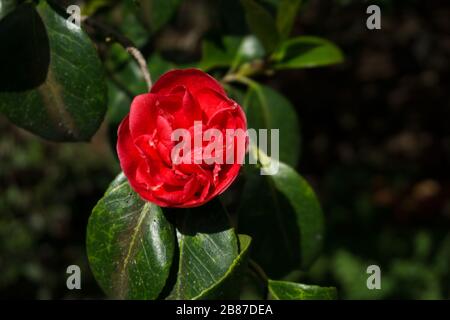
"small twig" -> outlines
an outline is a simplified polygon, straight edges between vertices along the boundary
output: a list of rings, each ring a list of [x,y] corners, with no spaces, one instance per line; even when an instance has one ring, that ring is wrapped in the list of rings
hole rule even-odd
[[[82,17],[82,22],[98,30],[102,31],[105,37],[107,42],[113,40],[122,45],[127,52],[134,58],[138,65],[146,83],[147,83],[148,91],[150,91],[152,84],[151,76],[145,59],[140,50],[136,47],[132,41],[123,35],[113,29],[107,25],[95,20],[88,17]]]

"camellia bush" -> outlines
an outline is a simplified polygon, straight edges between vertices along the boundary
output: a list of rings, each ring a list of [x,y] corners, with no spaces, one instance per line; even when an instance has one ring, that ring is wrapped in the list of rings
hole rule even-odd
[[[300,127],[294,107],[280,92],[260,82],[280,70],[317,67],[335,64],[344,60],[341,51],[330,41],[310,35],[292,35],[291,30],[301,5],[301,0],[260,1],[252,0],[218,1],[210,10],[228,10],[228,18],[245,17],[245,35],[222,34],[213,41],[205,36],[201,43],[201,60],[179,62],[166,57],[148,42],[154,37],[164,37],[163,31],[182,5],[187,6],[190,1],[172,0],[85,1],[80,4],[63,1],[22,1],[2,0],[0,8],[0,112],[16,125],[45,139],[56,142],[88,142],[106,119],[112,144],[122,169],[93,209],[87,227],[86,248],[91,270],[107,297],[129,299],[237,299],[252,291],[252,299],[333,299],[337,297],[335,288],[285,281],[297,270],[307,271],[320,253],[325,235],[323,214],[317,197],[309,184],[296,170],[300,154]],[[226,135],[226,131],[254,129],[262,133],[279,129],[278,158],[247,136],[233,136],[231,148],[221,139],[205,138],[209,128]],[[184,140],[193,148],[178,150],[173,138],[173,132],[185,133]],[[233,161],[220,163],[208,160],[233,149]],[[122,14],[120,23],[113,19],[117,10]],[[198,144],[196,139],[199,134],[204,137]],[[251,157],[254,162],[241,161]],[[274,165],[278,170],[269,172]]]

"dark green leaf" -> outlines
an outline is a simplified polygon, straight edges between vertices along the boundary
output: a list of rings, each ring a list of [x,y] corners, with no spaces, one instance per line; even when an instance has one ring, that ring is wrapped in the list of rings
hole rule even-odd
[[[118,44],[113,44],[108,53],[108,57],[106,62],[106,66],[111,76],[120,87],[126,89],[128,93],[134,96],[145,93],[148,91],[143,75],[138,65],[134,59],[132,59],[125,49]]]
[[[182,0],[137,0],[135,1],[139,6],[140,12],[144,18],[144,20],[150,28],[151,32],[156,32],[162,27],[169,21],[176,11],[178,7]]]
[[[322,212],[318,201],[313,191],[306,181],[290,167],[283,163],[279,163],[279,171],[273,175],[261,175],[258,169],[250,166],[246,168],[246,181],[239,211],[239,231],[247,233],[253,237],[252,255],[255,259],[271,277],[281,277],[293,270],[301,268],[305,269],[313,262],[320,252],[323,240],[324,224]]]
[[[37,12],[31,4],[25,4],[0,21],[0,60],[2,73],[0,77],[0,112],[4,113],[13,123],[45,138],[56,141],[85,141],[90,139],[102,122],[106,108],[106,88],[102,66],[95,49],[87,35],[79,28],[74,25],[69,27],[65,17],[61,16],[45,3],[41,2]]]
[[[238,49],[241,39],[238,37],[225,37],[223,40],[223,47],[221,47],[216,44],[206,40],[202,44],[202,59],[199,64],[199,68],[207,71],[213,68],[220,67],[226,67],[231,65]]]
[[[187,213],[178,212],[174,214],[181,215],[177,224],[177,232],[179,248],[179,265],[177,279],[172,291],[167,299],[189,299],[212,298],[213,293],[217,293],[221,291],[219,287],[223,279],[227,277],[229,271],[239,254],[238,243],[235,231],[229,225],[225,213],[217,201],[212,201],[205,205],[194,209],[190,209]]]
[[[260,40],[264,47],[268,53],[272,53],[278,47],[279,41],[279,35],[274,18],[272,16],[265,8],[253,0],[240,0],[245,10],[246,14],[246,19],[250,29]]]
[[[271,300],[333,300],[337,299],[337,293],[336,288],[332,287],[322,287],[314,285],[307,285],[298,283],[283,281],[279,281],[269,280],[269,291]]]
[[[280,0],[279,3],[277,13],[277,17],[276,21],[278,30],[282,38],[284,39],[288,38],[295,21],[298,11],[302,1],[300,0]]]
[[[14,10],[17,5],[17,0],[0,0],[0,20],[8,14]]]
[[[287,41],[282,44],[280,51],[274,55],[275,61],[274,67],[277,69],[286,69],[303,68],[316,67],[330,65],[339,63],[343,61],[343,55],[340,49],[330,41],[321,38],[309,36],[301,36]]]
[[[114,0],[90,0],[92,1],[87,1],[82,8],[81,14],[85,16],[90,16],[95,14],[99,10],[112,5],[114,4]]]
[[[108,295],[115,298],[144,299],[156,299],[164,287],[169,274],[175,247],[175,234],[173,226],[167,219],[159,207],[149,202],[143,201],[130,187],[124,175],[120,174],[106,191],[105,195],[95,207],[89,220],[87,232],[87,251],[91,268],[99,284]]]
[[[300,229],[300,244],[302,265],[305,269],[316,259],[322,248],[324,232],[324,220],[322,210],[319,202],[313,190],[307,182],[291,167],[279,161],[279,169],[277,173],[269,176],[272,180],[277,190],[286,197],[296,214],[297,218],[297,223]]]
[[[207,41],[203,41],[202,55],[202,59],[199,64],[199,68],[207,71],[213,68],[222,67],[230,67],[235,69],[243,63],[251,61],[256,59],[260,59],[264,57],[265,52],[261,44],[257,38],[253,36],[239,37],[227,36],[223,38],[223,42],[220,46],[214,43]]]
[[[246,95],[246,91],[243,90],[243,89],[232,86],[228,84],[225,84],[224,87],[229,97],[235,101],[242,106],[244,106],[245,99]]]
[[[154,53],[150,58],[148,62],[149,71],[150,71],[152,78],[153,82],[156,82],[159,78],[160,76],[176,67],[175,64],[174,64],[169,61],[165,60],[162,56],[157,53]]]
[[[248,92],[244,104],[244,109],[246,113],[248,122],[248,127],[255,129],[279,129],[279,135],[280,139],[279,144],[279,156],[280,160],[294,167],[297,165],[300,154],[300,130],[297,115],[290,101],[276,91],[264,85],[253,83]],[[271,150],[269,145],[267,150]]]
[[[109,123],[110,127],[115,125],[115,133],[117,136],[117,126],[123,119],[126,116],[130,109],[131,101],[131,97],[127,95],[127,93],[111,81],[108,81],[108,112],[107,116]]]
[[[240,291],[248,260],[247,261],[251,241],[251,237],[244,235],[239,235],[240,252],[233,262],[224,276],[211,287],[198,296],[197,299],[238,299],[240,296]]]

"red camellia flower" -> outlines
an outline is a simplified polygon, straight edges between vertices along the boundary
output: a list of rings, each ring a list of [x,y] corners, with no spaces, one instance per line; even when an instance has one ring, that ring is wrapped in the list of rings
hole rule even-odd
[[[119,126],[117,149],[121,167],[131,186],[142,198],[164,207],[195,207],[203,204],[227,189],[237,176],[245,155],[246,139],[246,119],[241,107],[227,96],[220,84],[208,74],[196,69],[168,71],[155,83],[150,93],[139,95],[132,102],[130,112]]]

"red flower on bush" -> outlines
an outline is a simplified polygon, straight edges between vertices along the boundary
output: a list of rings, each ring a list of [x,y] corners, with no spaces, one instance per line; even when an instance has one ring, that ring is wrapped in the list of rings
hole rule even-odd
[[[241,107],[227,96],[220,84],[208,74],[196,69],[170,71],[162,76],[154,85],[150,93],[139,95],[132,102],[130,112],[124,119],[119,127],[117,149],[121,167],[131,186],[142,198],[164,207],[192,207],[201,205],[223,192],[236,178],[244,158],[246,139],[241,133],[246,131],[246,119]]]

